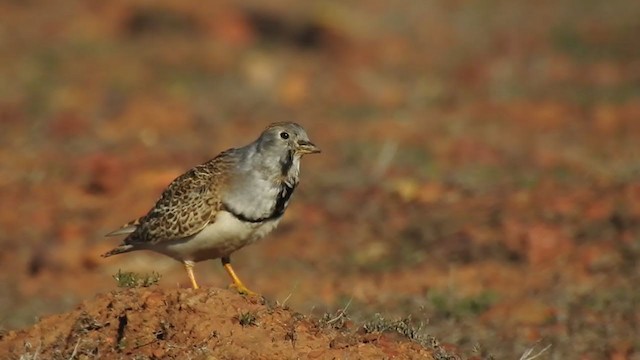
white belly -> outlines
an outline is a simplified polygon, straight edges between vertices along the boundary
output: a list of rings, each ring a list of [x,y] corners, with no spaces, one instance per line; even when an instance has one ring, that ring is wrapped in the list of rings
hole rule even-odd
[[[195,262],[227,256],[233,252],[262,238],[273,230],[278,224],[280,219],[276,219],[261,223],[250,223],[239,220],[229,213],[225,211],[221,211],[216,217],[215,221],[207,226],[197,234],[183,239],[163,242],[156,245],[152,250],[162,253],[180,261],[190,260]]]

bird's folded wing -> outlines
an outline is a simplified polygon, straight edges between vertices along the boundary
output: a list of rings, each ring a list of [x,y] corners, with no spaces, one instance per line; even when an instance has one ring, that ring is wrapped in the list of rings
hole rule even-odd
[[[144,243],[155,243],[180,239],[193,235],[199,232],[214,219],[216,213],[220,207],[219,198],[215,189],[215,176],[202,167],[196,167],[173,181],[164,192],[153,208],[139,222],[136,228],[125,240],[125,244]]]

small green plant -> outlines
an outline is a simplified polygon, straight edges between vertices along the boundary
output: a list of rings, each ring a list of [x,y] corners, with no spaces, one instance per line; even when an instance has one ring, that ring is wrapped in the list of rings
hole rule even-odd
[[[149,287],[158,284],[159,280],[161,277],[159,273],[153,272],[150,274],[140,274],[133,272],[124,272],[118,269],[118,273],[112,276],[116,282],[118,287],[125,288]]]
[[[413,325],[413,321],[410,316],[395,320],[385,318],[380,314],[375,314],[374,318],[366,322],[362,326],[362,330],[366,333],[396,333],[401,335],[412,341],[432,350],[434,359],[439,360],[447,360],[460,359],[456,355],[449,353],[445,348],[441,346],[438,340],[434,337],[423,332],[422,324],[418,325],[417,327]]]
[[[353,299],[351,298],[342,309],[337,310],[336,313],[330,313],[328,312],[323,315],[319,321],[319,325],[326,328],[331,327],[337,330],[339,330],[345,327],[346,323],[349,319],[347,312],[347,310],[351,304]]]
[[[240,325],[244,327],[247,326],[253,326],[257,325],[257,315],[255,312],[249,311],[248,312],[244,312],[240,314],[237,316],[237,320],[238,320]]]
[[[327,312],[320,318],[319,323],[320,327],[328,328],[330,327],[334,329],[339,330],[345,327],[346,323],[349,319],[345,310],[340,309],[335,313],[331,313]]]
[[[385,319],[381,314],[376,314],[373,319],[364,323],[362,327],[365,333],[374,333],[395,332],[402,335],[411,340],[418,341],[421,339],[421,326],[417,327],[417,328],[412,325],[411,317],[408,317],[396,320]]]

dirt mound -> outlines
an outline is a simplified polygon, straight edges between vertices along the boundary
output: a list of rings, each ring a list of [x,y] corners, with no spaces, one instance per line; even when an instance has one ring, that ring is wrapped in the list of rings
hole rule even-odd
[[[140,288],[110,292],[84,302],[71,312],[44,318],[33,327],[0,335],[0,357],[20,359],[87,359],[99,358],[172,359],[289,359],[297,358],[312,359],[380,359],[384,358],[413,359],[431,359],[444,357],[436,350],[430,349],[414,341],[389,333],[368,330],[343,321],[322,320],[293,312],[281,306],[263,304],[261,300],[241,296],[232,291],[221,289],[178,289]]]

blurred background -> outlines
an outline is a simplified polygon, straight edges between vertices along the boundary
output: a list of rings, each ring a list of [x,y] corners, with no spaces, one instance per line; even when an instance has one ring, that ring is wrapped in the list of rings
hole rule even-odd
[[[233,257],[236,269],[249,287],[302,313],[334,312],[349,303],[348,313],[356,322],[379,313],[388,318],[410,317],[427,333],[468,355],[516,358],[529,347],[550,345],[549,359],[640,359],[640,238],[640,45],[640,2],[627,0],[453,1],[216,1],[0,1],[0,328],[11,329],[31,325],[41,316],[70,309],[84,299],[117,288],[112,276],[119,270],[162,273],[160,287],[189,287],[182,265],[163,256],[140,252],[106,259],[98,257],[120,241],[102,235],[147,212],[172,178],[226,149],[253,141],[269,122],[294,120],[302,124],[323,153],[303,160],[301,184],[279,229],[259,244],[243,249]],[[195,271],[202,286],[227,287],[228,279],[217,260],[198,264]]]

